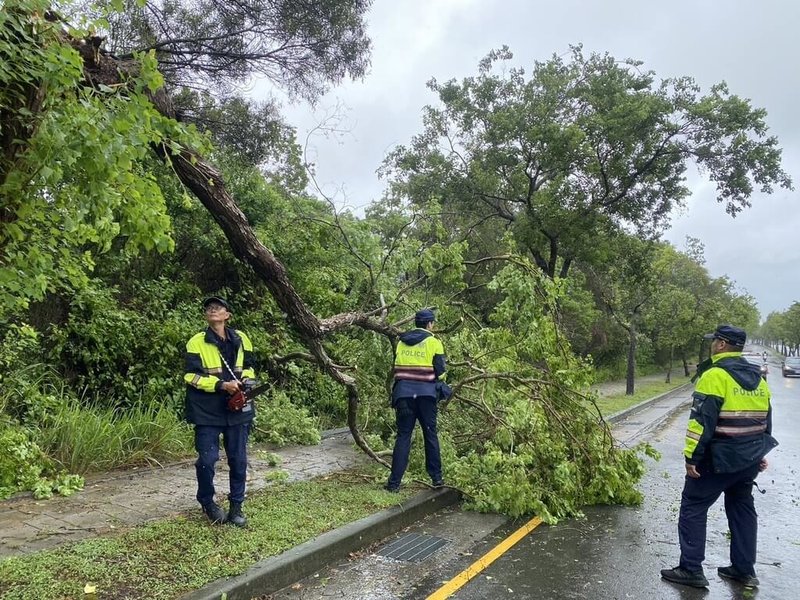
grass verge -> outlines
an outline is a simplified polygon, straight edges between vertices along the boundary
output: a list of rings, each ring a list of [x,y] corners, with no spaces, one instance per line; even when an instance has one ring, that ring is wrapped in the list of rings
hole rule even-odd
[[[643,384],[635,387],[635,393],[629,397],[623,393],[599,398],[596,403],[602,414],[606,417],[641,403],[654,397],[681,386],[689,382],[688,378],[680,377],[673,377],[671,383],[657,382]]]
[[[49,599],[54,600],[83,598],[86,583],[97,585],[97,600],[173,599],[219,578],[241,574],[258,561],[281,553],[323,533],[397,504],[412,495],[413,490],[403,490],[399,495],[376,489],[376,483],[340,474],[306,482],[274,485],[252,495],[244,506],[249,525],[247,530],[229,526],[210,526],[198,510],[190,516],[171,518],[136,527],[117,535],[95,538],[23,556],[5,559],[0,562],[0,596],[5,600]]]

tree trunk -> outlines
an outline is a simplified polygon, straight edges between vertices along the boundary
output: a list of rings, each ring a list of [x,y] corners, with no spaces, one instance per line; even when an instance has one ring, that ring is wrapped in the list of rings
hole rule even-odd
[[[690,378],[691,374],[691,373],[688,362],[685,355],[682,350],[681,354],[681,358],[685,376]]]
[[[636,345],[636,333],[635,318],[632,318],[630,324],[628,331],[629,335],[629,344],[627,361],[626,384],[626,395],[633,395],[635,386],[635,367]]]
[[[670,343],[669,354],[669,360],[668,367],[666,375],[665,383],[670,384],[671,382],[671,375],[672,367],[674,352],[674,346]]]

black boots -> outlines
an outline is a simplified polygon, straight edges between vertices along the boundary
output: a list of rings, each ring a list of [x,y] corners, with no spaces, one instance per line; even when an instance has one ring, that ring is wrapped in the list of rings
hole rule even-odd
[[[720,576],[724,578],[733,580],[741,583],[747,587],[758,587],[759,581],[755,575],[751,575],[738,570],[735,566],[728,566],[726,567],[720,567],[716,570]]]
[[[201,507],[204,513],[212,524],[221,524],[226,522],[226,515],[222,508],[213,501]]]
[[[239,527],[246,527],[247,521],[242,512],[242,502],[230,502],[230,507],[229,511],[226,515],[223,509],[213,501],[201,508],[211,524],[218,525],[216,524],[230,523]]]
[[[230,501],[230,509],[227,515],[227,522],[232,524],[238,527],[246,527],[247,523],[246,519],[242,513],[242,502],[236,502]]]
[[[679,566],[672,569],[662,569],[660,573],[662,578],[666,580],[677,584],[700,588],[708,586],[708,582],[702,570],[698,571],[689,571]]]

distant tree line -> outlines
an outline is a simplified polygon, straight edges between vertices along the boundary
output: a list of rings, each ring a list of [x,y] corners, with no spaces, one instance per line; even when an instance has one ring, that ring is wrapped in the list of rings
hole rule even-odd
[[[800,356],[800,302],[794,302],[788,309],[782,312],[771,312],[758,330],[758,335],[765,344],[772,347],[785,356]]]

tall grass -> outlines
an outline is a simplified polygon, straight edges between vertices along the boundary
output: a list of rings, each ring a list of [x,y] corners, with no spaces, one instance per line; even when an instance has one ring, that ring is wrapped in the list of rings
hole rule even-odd
[[[46,421],[40,425],[35,433],[36,441],[47,455],[70,472],[83,474],[142,464],[158,464],[165,461],[189,455],[192,450],[192,437],[190,428],[178,418],[174,411],[164,406],[149,406],[141,405],[123,409],[118,409],[81,406],[77,401],[65,401],[58,406]]]

